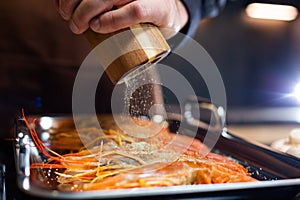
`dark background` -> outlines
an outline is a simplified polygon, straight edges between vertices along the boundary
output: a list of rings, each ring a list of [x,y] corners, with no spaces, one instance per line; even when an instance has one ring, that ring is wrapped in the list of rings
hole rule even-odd
[[[266,2],[293,5],[299,9],[300,7],[300,2],[296,0],[292,1],[280,1],[276,0],[270,1],[228,1],[227,5],[223,12],[216,18],[203,20],[200,24],[195,39],[199,41],[211,56],[217,65],[222,75],[226,89],[229,109],[235,107],[282,107],[299,106],[300,104],[294,97],[290,95],[293,91],[296,83],[300,81],[300,21],[299,17],[294,21],[289,22],[248,18],[245,12],[246,5],[252,2]]]

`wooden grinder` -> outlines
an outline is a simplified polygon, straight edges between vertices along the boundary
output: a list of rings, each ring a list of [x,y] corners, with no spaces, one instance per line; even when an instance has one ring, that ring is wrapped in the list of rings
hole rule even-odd
[[[93,47],[97,47],[96,51],[101,65],[104,67],[107,74],[111,81],[115,84],[123,82],[123,77],[133,76],[137,72],[143,69],[149,65],[157,62],[166,56],[167,56],[170,51],[170,47],[157,27],[151,24],[140,24],[109,34],[100,34],[95,32],[90,29],[85,32],[86,37]],[[97,45],[101,43],[98,47]]]

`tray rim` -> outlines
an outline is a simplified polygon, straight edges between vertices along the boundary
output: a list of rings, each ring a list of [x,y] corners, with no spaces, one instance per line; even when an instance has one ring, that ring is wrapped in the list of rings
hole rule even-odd
[[[103,190],[88,191],[78,192],[63,192],[56,190],[49,190],[43,189],[33,186],[28,185],[30,182],[28,177],[18,177],[18,184],[21,190],[29,195],[33,195],[38,197],[56,199],[82,199],[86,198],[91,199],[106,199],[121,198],[154,196],[159,195],[167,195],[188,194],[210,192],[216,192],[231,191],[247,189],[255,189],[285,187],[291,187],[291,186],[299,188],[299,194],[300,192],[300,178],[279,180],[270,181],[252,182],[231,183],[219,184],[209,184],[191,185],[175,186],[161,187],[141,188],[125,189]]]

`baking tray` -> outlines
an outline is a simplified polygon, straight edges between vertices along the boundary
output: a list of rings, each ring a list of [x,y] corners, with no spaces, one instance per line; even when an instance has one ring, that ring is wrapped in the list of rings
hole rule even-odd
[[[204,121],[193,118],[186,113],[192,114],[185,109],[185,115],[168,112],[168,121],[170,130],[175,133],[180,125],[184,124],[186,133],[192,130],[197,130],[196,138],[203,140],[207,134],[219,132],[221,131],[221,135],[214,146],[213,151],[233,159],[246,167],[255,179],[256,178],[261,182],[241,183],[235,183],[203,185],[194,185],[148,188],[142,188],[115,190],[76,192],[62,192],[47,186],[43,185],[43,183],[34,181],[33,175],[30,171],[30,157],[35,156],[39,156],[36,152],[36,148],[32,144],[27,128],[22,120],[17,120],[15,131],[16,135],[15,152],[15,157],[17,173],[17,183],[19,188],[25,193],[38,197],[50,199],[119,199],[125,198],[136,199],[141,198],[154,199],[169,198],[174,199],[178,198],[180,199],[187,198],[191,199],[195,198],[232,199],[262,198],[275,199],[290,199],[295,198],[300,191],[300,159],[274,150],[267,146],[242,139],[228,132],[223,126],[224,121],[223,117],[218,115],[219,119],[209,119],[214,121],[215,126],[209,127]],[[62,131],[74,130],[74,122],[72,116],[26,116],[31,123],[35,118],[37,132],[40,134],[55,134]],[[44,128],[40,126],[40,122],[46,119],[51,121],[51,126]],[[215,114],[218,108],[208,104],[202,104]],[[51,147],[51,141],[46,140],[48,145]],[[91,125],[89,120],[87,126]],[[186,108],[191,108],[191,105]]]

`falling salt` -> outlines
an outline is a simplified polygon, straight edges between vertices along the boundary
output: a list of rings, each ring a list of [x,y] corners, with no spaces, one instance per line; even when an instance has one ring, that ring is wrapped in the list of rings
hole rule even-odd
[[[163,104],[162,87],[161,89],[160,77],[159,77],[155,66],[148,66],[140,70],[134,71],[133,75],[125,77],[123,80],[123,84],[124,88],[120,91],[124,99],[123,100],[121,110],[122,116],[118,119],[120,123],[117,122],[120,128],[124,131],[131,134],[132,136],[141,138],[150,137],[159,132],[163,128],[165,116],[165,110]],[[153,123],[145,123],[139,124],[140,121],[130,120],[134,117],[140,119],[150,119]],[[156,120],[153,120],[154,115],[155,117]],[[159,122],[158,119],[163,119]],[[159,114],[161,117],[157,117]]]
[[[125,91],[124,100],[125,104],[124,109],[129,109],[124,111],[132,116],[144,116],[151,117],[151,113],[149,113],[151,107],[155,104],[162,104],[162,94],[161,89],[159,84],[160,79],[153,64],[142,70],[138,70],[138,73],[135,73],[133,77],[124,78],[125,87]]]

